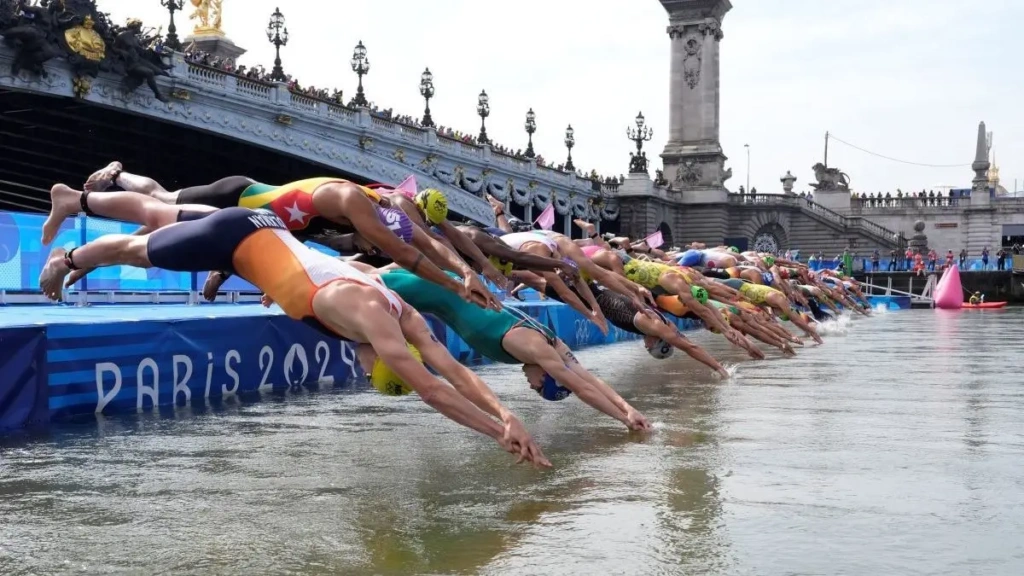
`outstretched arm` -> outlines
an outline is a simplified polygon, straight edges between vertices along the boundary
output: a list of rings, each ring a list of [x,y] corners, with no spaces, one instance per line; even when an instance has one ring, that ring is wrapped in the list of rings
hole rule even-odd
[[[445,237],[457,251],[465,255],[478,266],[485,278],[502,288],[507,284],[507,280],[504,276],[484,254],[474,241],[468,237],[457,227],[446,220],[437,226],[442,230]]]
[[[403,315],[402,321],[403,331],[408,341],[419,350],[425,362],[450,382],[460,394],[481,410],[499,419],[503,424],[505,440],[515,445],[519,450],[519,456],[539,466],[551,466],[549,462],[515,415],[502,405],[491,389],[473,372],[453,358],[445,346],[438,341],[419,312],[410,307]]]
[[[413,227],[413,233],[412,244],[421,250],[425,256],[443,268],[461,276],[466,289],[477,303],[485,307],[500,309],[500,304],[496,297],[481,282],[474,271],[458,256],[442,244],[433,239],[423,230],[417,227]]]
[[[572,267],[559,260],[513,249],[504,243],[483,231],[470,227],[459,227],[460,231],[476,245],[487,256],[492,256],[504,261],[511,262],[518,268],[531,270],[550,271],[561,269],[568,271]]]

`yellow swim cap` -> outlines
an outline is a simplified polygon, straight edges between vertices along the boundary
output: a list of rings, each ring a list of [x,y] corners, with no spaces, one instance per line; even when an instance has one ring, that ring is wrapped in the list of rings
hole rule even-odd
[[[442,192],[436,189],[426,189],[416,195],[414,199],[415,203],[423,212],[428,222],[433,225],[439,224],[447,219],[448,209],[447,199]]]
[[[391,396],[398,396],[410,394],[413,390],[390,368],[378,357],[375,360],[370,376],[370,382],[380,393]],[[409,350],[418,361],[422,362],[422,356],[416,348],[409,344],[408,346]]]
[[[512,262],[500,259],[496,256],[490,256],[489,260],[502,274],[506,276],[510,275],[513,270],[514,266]]]

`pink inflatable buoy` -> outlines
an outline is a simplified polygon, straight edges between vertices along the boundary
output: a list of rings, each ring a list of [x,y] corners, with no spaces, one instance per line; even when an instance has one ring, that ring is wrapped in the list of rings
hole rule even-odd
[[[952,266],[946,270],[936,286],[934,294],[934,298],[935,306],[940,309],[960,309],[963,305],[963,290],[957,266]]]

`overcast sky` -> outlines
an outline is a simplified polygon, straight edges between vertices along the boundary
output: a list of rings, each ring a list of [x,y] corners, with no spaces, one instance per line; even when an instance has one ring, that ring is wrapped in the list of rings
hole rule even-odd
[[[930,164],[963,164],[961,168],[928,168],[882,160],[833,141],[828,162],[848,172],[857,191],[906,190],[945,185],[969,186],[978,121],[985,120],[991,132],[1004,186],[1013,192],[1015,176],[1024,190],[1024,115],[1018,105],[1022,85],[1018,30],[1024,19],[1024,2],[1014,0],[733,0],[734,8],[723,21],[721,141],[735,177],[727,183],[733,191],[747,180],[745,143],[751,145],[750,181],[761,192],[780,191],[779,178],[789,169],[798,177],[797,190],[807,189],[812,164],[822,160],[825,131],[862,148],[902,160]],[[313,0],[225,0],[224,31],[248,52],[239,62],[272,66],[273,50],[265,35],[267,19],[280,3],[292,38],[282,54],[285,69],[306,85],[343,89],[348,100],[358,83],[349,63],[354,45],[363,40],[372,68],[364,83],[369,100],[404,114],[421,116],[424,104],[418,93],[419,74],[429,65],[437,91],[431,107],[435,122],[476,134],[480,125],[474,109],[480,89],[486,89],[492,101],[487,133],[497,142],[516,148],[525,148],[524,115],[531,106],[537,114],[536,151],[552,162],[564,162],[564,130],[570,122],[576,131],[575,165],[607,174],[626,172],[631,146],[624,133],[640,110],[654,131],[648,154],[659,168],[668,122],[669,44],[666,13],[657,0],[376,0],[360,3]],[[167,16],[157,0],[98,0],[98,5],[120,21],[129,16],[141,17],[148,26],[166,24]],[[177,18],[181,37],[191,31],[188,1],[185,15]]]

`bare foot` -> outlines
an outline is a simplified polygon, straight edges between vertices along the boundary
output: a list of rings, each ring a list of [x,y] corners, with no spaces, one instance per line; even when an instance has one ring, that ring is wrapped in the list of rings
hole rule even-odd
[[[491,205],[492,209],[496,211],[504,208],[504,204],[489,194],[485,194],[487,200]]]
[[[596,227],[594,224],[581,219],[574,219],[574,224],[586,233],[588,237],[592,236],[596,231]]]
[[[81,207],[80,201],[81,193],[63,184],[56,184],[51,189],[51,211],[42,228],[42,243],[45,247],[52,243],[59,230],[60,226],[67,217],[77,214]]]
[[[65,250],[61,248],[55,248],[51,252],[39,278],[40,287],[46,297],[58,302],[62,296],[64,279],[71,270],[64,263]]]
[[[121,162],[114,161],[105,167],[93,173],[87,180],[84,185],[84,190],[92,192],[101,192],[110,188],[114,183],[114,181],[123,168]]]
[[[89,268],[85,269],[80,269],[71,271],[66,280],[64,284],[64,288],[70,288],[76,283],[83,278],[88,274],[95,270],[95,268]]]
[[[211,271],[208,275],[203,287],[203,297],[209,302],[214,302],[220,287],[222,286],[227,279],[223,274],[217,271]]]

